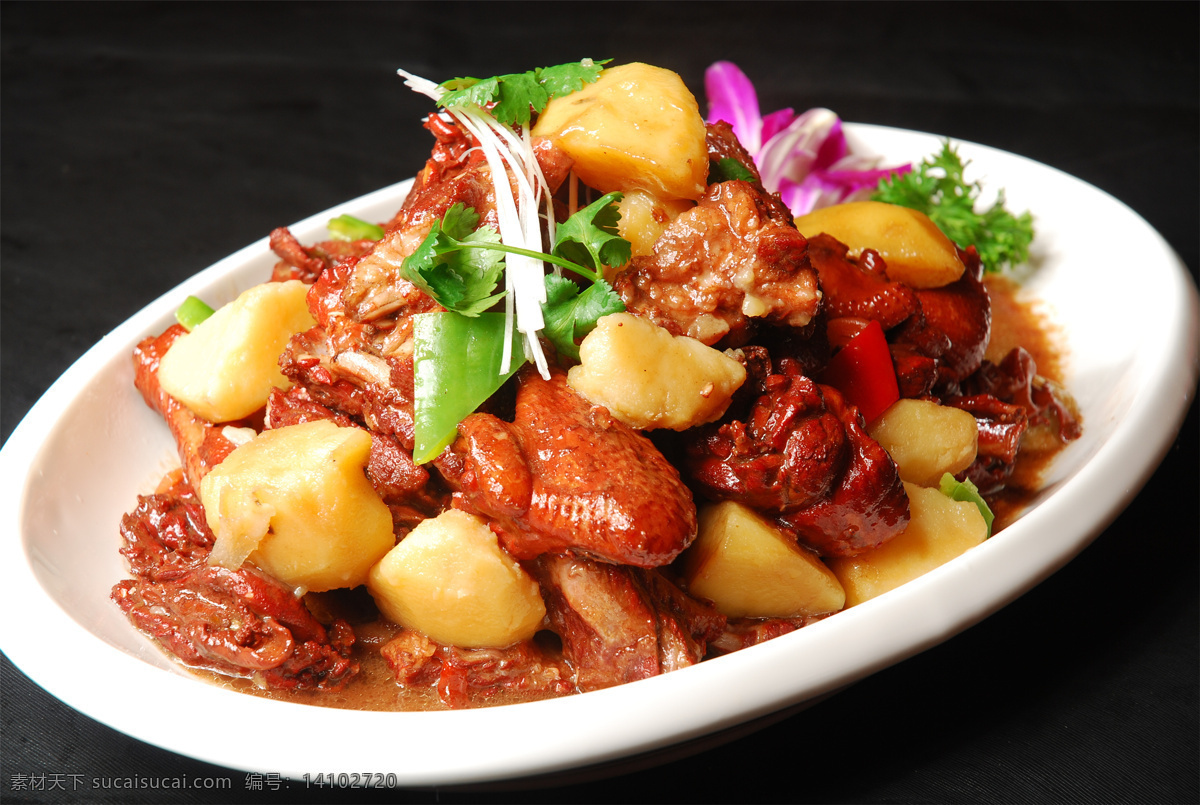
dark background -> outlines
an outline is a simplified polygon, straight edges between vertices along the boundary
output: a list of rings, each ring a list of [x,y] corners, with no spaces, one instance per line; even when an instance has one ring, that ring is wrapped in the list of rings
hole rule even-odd
[[[593,3],[500,4],[2,4],[2,430],[4,439],[56,377],[106,332],[190,275],[280,226],[414,174],[432,143],[417,123],[429,107],[393,74],[398,66],[433,79],[512,72],[587,57],[648,61],[674,69],[701,95],[703,68],[719,58],[738,62],[759,87],[762,108],[828,106],[849,120],[930,131],[1019,153],[1078,176],[1126,202],[1162,233],[1196,275],[1200,117],[1198,4],[986,3]],[[165,801],[161,793],[17,790],[15,776],[231,776],[232,792],[177,797],[169,802],[390,801],[1200,802],[1197,419],[1195,402],[1164,465],[1124,514],[1075,561],[1006,609],[965,633],[770,728],[696,756],[590,783],[512,791],[252,791],[242,774],[173,755],[103,727],[52,699],[4,659],[0,719],[0,797],[6,802]],[[1111,254],[1137,283],[1138,255],[1120,252]],[[257,729],[270,740],[270,725],[229,725]]]

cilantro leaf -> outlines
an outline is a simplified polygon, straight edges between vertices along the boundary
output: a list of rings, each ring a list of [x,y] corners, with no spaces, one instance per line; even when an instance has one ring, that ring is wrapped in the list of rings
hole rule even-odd
[[[549,98],[564,96],[580,90],[585,84],[596,82],[604,66],[612,60],[595,61],[588,58],[580,61],[549,67],[540,68],[536,71],[538,80],[545,88]]]
[[[725,157],[718,160],[711,160],[707,183],[712,184],[732,180],[739,180],[753,182],[757,179],[752,172],[742,163],[732,157]]]
[[[479,217],[475,210],[457,202],[433,226],[421,244],[403,261],[402,270],[406,277],[442,306],[466,316],[477,316],[497,302],[504,294],[493,294],[504,266],[503,254],[487,247],[500,242],[499,234],[489,226],[478,227]]]
[[[981,212],[976,211],[977,197],[981,187],[980,182],[966,183],[963,177],[965,165],[948,140],[943,142],[941,151],[925,160],[912,171],[892,176],[881,181],[872,198],[876,200],[916,209],[924,213],[954,242],[961,247],[975,246],[986,271],[998,271],[1007,265],[1018,265],[1028,260],[1030,244],[1034,236],[1032,215],[1027,211],[1016,217],[1005,208],[1004,190],[998,191],[996,203]]]
[[[542,306],[545,325],[542,332],[561,354],[578,360],[580,356],[576,341],[591,332],[600,316],[625,311],[625,305],[609,284],[602,280],[594,282],[581,292],[578,285],[565,277],[550,274],[545,277],[547,300]]]
[[[596,80],[608,60],[596,61],[585,59],[579,62],[535,69],[524,73],[506,74],[485,79],[469,78],[457,78],[444,82],[440,86],[446,91],[437,103],[444,108],[471,105],[484,109],[491,107],[489,111],[497,121],[510,125],[523,125],[530,122],[532,114],[543,110],[551,98],[569,94]]]
[[[591,204],[579,210],[557,228],[553,253],[575,263],[592,269],[599,274],[603,274],[603,267],[618,268],[631,259],[631,244],[617,233],[617,226],[620,216],[617,205],[624,196],[618,191],[605,195]]]
[[[592,330],[600,316],[625,310],[624,303],[602,276],[603,266],[618,267],[630,259],[631,244],[616,234],[618,193],[611,193],[583,209],[564,222],[565,234],[560,230],[554,255],[505,245],[492,227],[478,227],[479,217],[474,209],[457,202],[434,224],[426,238],[403,263],[402,270],[409,279],[446,309],[468,316],[479,316],[505,294],[489,295],[498,283],[506,252],[543,259],[592,281],[583,291],[573,280],[554,274],[546,275],[547,301],[542,305],[544,324],[541,333],[553,343],[560,353],[578,359],[577,340]]]
[[[524,125],[530,121],[533,110],[542,110],[549,101],[549,95],[537,79],[534,72],[501,76],[497,82],[499,90],[495,98],[495,104],[490,110],[491,114],[501,122]]]

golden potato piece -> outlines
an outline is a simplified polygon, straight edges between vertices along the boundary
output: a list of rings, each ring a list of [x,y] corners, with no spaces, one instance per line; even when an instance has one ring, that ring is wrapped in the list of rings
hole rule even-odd
[[[201,481],[200,496],[216,540],[210,562],[235,569],[247,560],[286,584],[316,592],[364,584],[369,570],[395,543],[390,512],[364,474],[371,446],[371,435],[359,428],[342,428],[329,421],[322,420],[265,431],[230,454]]]
[[[497,538],[482,519],[453,508],[419,524],[371,570],[367,586],[381,612],[394,623],[421,632],[439,643],[464,647],[504,647],[533,636],[541,627],[546,612],[537,583],[500,547]]]
[[[631,190],[626,192],[618,207],[620,218],[618,224],[618,234],[631,243],[632,256],[647,256],[652,254],[654,245],[662,235],[667,225],[680,214],[693,206],[691,202],[684,200],[662,200],[644,190]]]
[[[926,400],[902,399],[894,403],[870,424],[868,432],[895,460],[901,480],[927,487],[937,487],[944,473],[956,474],[970,466],[976,457],[978,441],[978,426],[974,416],[963,410]]]
[[[751,509],[737,502],[728,501],[706,506],[699,511],[699,533],[695,542],[683,555],[683,575],[687,588],[692,594],[712,601],[718,610],[729,617],[792,617],[829,613],[842,609],[846,596],[837,578],[815,554],[802,548]]]
[[[278,364],[280,354],[293,334],[310,328],[316,324],[305,303],[308,286],[297,280],[267,283],[251,288],[175,341],[161,361],[157,376],[163,389],[198,415],[212,422],[226,422],[248,416],[264,406],[272,388],[287,389],[291,384],[281,373]]]
[[[847,607],[866,601],[916,578],[960,555],[970,548],[982,543],[987,538],[987,524],[975,503],[953,500],[935,489],[905,483],[911,509],[910,522],[905,531],[882,545],[854,557],[829,559],[829,565],[845,589]]]
[[[679,75],[671,71],[638,62],[605,69],[597,81],[571,94],[552,99],[540,115],[531,133],[553,139],[574,162],[573,170],[584,183],[602,193],[640,189],[664,199],[697,199],[704,191],[709,167],[705,124],[696,100]]]
[[[732,395],[746,379],[745,368],[736,360],[688,336],[674,336],[654,323],[627,313],[617,313],[602,317],[580,344],[581,363],[568,371],[568,385],[592,403],[605,406],[615,418],[636,429],[664,428],[682,430],[719,419],[728,407]]]
[[[875,249],[886,262],[888,279],[902,282],[914,288],[934,288],[946,285],[958,279],[965,270],[954,243],[923,213],[909,208],[876,201],[857,201],[819,209],[795,219],[796,228],[808,238],[824,232],[847,245],[851,256],[856,256],[866,249]]]

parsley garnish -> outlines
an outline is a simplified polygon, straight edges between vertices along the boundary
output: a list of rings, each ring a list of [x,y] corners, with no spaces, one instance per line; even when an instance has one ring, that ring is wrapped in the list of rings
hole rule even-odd
[[[456,203],[447,210],[441,220],[436,221],[422,243],[403,261],[402,269],[408,279],[445,308],[466,316],[477,316],[501,299],[505,293],[493,294],[504,266],[503,255],[494,249],[501,247],[499,234],[489,226],[479,227],[479,216],[473,208]]]
[[[556,229],[554,254],[602,273],[604,267],[618,268],[631,259],[631,243],[617,234],[617,227],[620,216],[617,205],[623,199],[623,194],[614,192],[605,195],[586,207],[580,209]]]
[[[483,79],[465,77],[448,80],[440,85],[446,91],[437,102],[443,108],[458,106],[473,105],[489,111],[497,121],[510,125],[523,125],[529,123],[532,113],[541,112],[552,98],[567,95],[581,89],[584,84],[596,81],[608,60],[583,59],[579,62],[535,69],[524,73],[509,74]]]
[[[1029,246],[1034,236],[1032,218],[1028,210],[1017,217],[1006,210],[1003,190],[998,192],[996,201],[990,208],[976,213],[976,199],[981,187],[980,182],[966,183],[963,179],[964,163],[947,139],[939,153],[927,159],[910,172],[896,173],[881,182],[871,198],[876,200],[916,209],[926,214],[954,242],[961,247],[975,246],[986,271],[998,271],[1005,266],[1014,266],[1026,262],[1029,256]]]

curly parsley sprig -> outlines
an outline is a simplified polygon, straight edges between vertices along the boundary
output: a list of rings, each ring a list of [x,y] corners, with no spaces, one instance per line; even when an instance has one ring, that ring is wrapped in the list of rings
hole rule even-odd
[[[1034,235],[1032,215],[1028,211],[1015,216],[1006,209],[1004,190],[999,190],[994,205],[982,211],[976,211],[977,197],[982,185],[978,182],[967,183],[963,177],[965,165],[954,147],[946,140],[939,153],[927,158],[912,171],[894,174],[881,181],[872,198],[876,200],[916,209],[926,214],[954,242],[963,248],[974,244],[986,271],[993,272],[1026,262]]]

